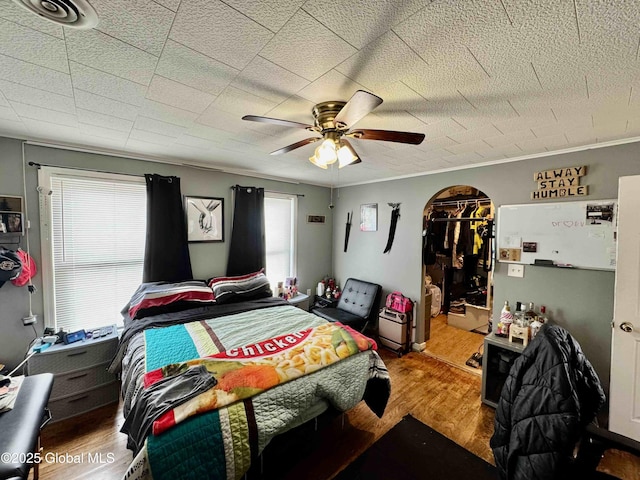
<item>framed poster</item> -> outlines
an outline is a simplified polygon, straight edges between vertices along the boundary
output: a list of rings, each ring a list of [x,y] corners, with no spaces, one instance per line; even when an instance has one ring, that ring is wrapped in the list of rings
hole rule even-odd
[[[307,223],[318,224],[325,224],[326,219],[325,215],[307,215]]]
[[[366,232],[377,231],[377,204],[362,204],[361,207],[361,213],[360,230]]]
[[[23,202],[23,198],[18,196],[0,196],[0,233],[24,234]]]
[[[185,209],[188,237],[188,242],[224,242],[224,219],[223,198],[213,197],[185,196]]]

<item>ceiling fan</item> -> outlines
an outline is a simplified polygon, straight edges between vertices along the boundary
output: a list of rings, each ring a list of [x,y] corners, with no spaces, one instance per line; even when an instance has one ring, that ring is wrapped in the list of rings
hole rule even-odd
[[[304,124],[299,122],[252,115],[246,115],[241,119],[251,121],[269,123],[288,127],[301,128],[318,133],[321,137],[310,137],[272,152],[271,155],[283,154],[303,146],[322,140],[321,144],[309,159],[315,165],[324,169],[337,161],[339,168],[362,162],[347,138],[352,138],[364,140],[378,140],[418,145],[426,138],[424,134],[418,133],[383,130],[361,129],[351,129],[355,124],[383,102],[381,98],[371,93],[359,89],[347,102],[339,101],[327,101],[315,105],[312,110],[314,121],[313,125]]]

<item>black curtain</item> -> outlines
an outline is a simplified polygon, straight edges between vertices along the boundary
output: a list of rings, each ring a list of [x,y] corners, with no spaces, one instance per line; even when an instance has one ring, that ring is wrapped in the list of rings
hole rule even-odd
[[[143,282],[150,282],[161,281],[174,282],[192,279],[192,272],[188,247],[186,223],[180,187],[180,179],[176,177],[167,177],[154,174],[145,174],[147,193],[147,227],[143,275]]]
[[[241,275],[254,272],[264,268],[266,263],[265,248],[264,194],[264,188],[246,187],[235,185],[235,196],[232,234],[226,274],[230,276],[235,275]]]

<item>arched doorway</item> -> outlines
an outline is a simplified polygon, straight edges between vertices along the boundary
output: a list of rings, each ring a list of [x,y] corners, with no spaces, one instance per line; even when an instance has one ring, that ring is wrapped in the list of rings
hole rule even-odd
[[[490,198],[477,188],[465,185],[445,188],[432,197],[425,206],[423,220],[422,285],[422,304],[425,310],[425,353],[469,370],[481,372],[481,353],[484,336],[490,331],[492,296],[493,246],[493,231],[494,207]]]

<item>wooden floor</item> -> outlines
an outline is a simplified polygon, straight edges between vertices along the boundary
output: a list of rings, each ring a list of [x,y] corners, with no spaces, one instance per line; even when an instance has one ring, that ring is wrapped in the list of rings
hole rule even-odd
[[[311,451],[303,445],[293,446],[287,473],[273,478],[329,480],[397,423],[405,414],[410,414],[492,464],[494,459],[488,443],[493,431],[494,410],[480,402],[481,377],[421,353],[412,352],[399,359],[393,352],[382,350],[381,355],[388,367],[392,381],[392,394],[386,411],[382,419],[378,419],[363,402],[344,416],[344,427],[340,417],[335,418],[317,432],[310,431]],[[41,466],[40,472],[42,480],[106,479],[120,479],[131,459],[131,452],[126,449],[126,437],[118,432],[122,422],[122,413],[116,404],[69,420],[56,423],[45,428],[42,435],[45,456],[48,452],[75,455],[85,454],[85,460],[79,463],[46,463]],[[600,468],[623,479],[640,480],[640,459],[621,452],[607,453]],[[100,465],[87,463],[86,453],[114,454],[115,463]]]
[[[468,367],[465,363],[474,353],[483,349],[483,343],[485,335],[478,333],[463,330],[447,325],[447,314],[441,314],[431,319],[430,338],[426,343],[426,349],[423,353],[455,366],[459,367],[471,373],[481,376],[482,372],[481,368]]]

